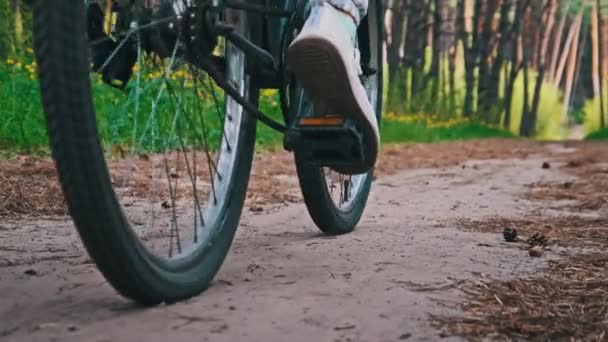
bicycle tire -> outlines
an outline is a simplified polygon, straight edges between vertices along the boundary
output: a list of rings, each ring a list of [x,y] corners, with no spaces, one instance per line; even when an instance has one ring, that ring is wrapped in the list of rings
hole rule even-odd
[[[172,302],[196,295],[206,289],[219,269],[228,251],[239,223],[249,179],[255,143],[256,122],[253,117],[244,113],[238,133],[240,141],[234,168],[234,182],[230,184],[225,205],[219,215],[218,229],[211,245],[202,247],[193,252],[189,259],[177,264],[160,258],[149,252],[132,230],[113,189],[108,168],[96,126],[96,117],[91,88],[88,45],[86,34],[84,1],[46,0],[36,2],[34,10],[34,26],[35,48],[39,69],[42,101],[45,111],[52,153],[69,210],[81,238],[90,256],[109,283],[122,295],[144,305],[153,305],[163,302]],[[256,104],[258,92],[250,86],[248,96]]]
[[[295,154],[296,168],[303,197],[309,213],[314,222],[321,231],[330,235],[338,235],[350,233],[356,228],[365,210],[371,189],[374,171],[373,169],[365,174],[355,177],[363,177],[360,182],[351,202],[343,207],[337,206],[330,192],[325,173],[324,168],[307,164],[301,157],[296,149]],[[380,121],[382,111],[383,71],[383,53],[382,40],[384,29],[382,17],[383,11],[383,5],[381,0],[371,0],[369,7],[368,18],[363,19],[362,26],[367,24],[370,30],[375,30],[376,44],[370,49],[375,49],[376,66],[376,86],[377,96],[375,105],[378,121]]]

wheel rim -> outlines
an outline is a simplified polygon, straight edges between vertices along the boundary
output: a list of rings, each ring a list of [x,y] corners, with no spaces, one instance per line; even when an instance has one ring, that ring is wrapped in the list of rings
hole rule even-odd
[[[334,203],[334,204],[338,209],[345,210],[351,207],[356,200],[362,188],[364,182],[368,176],[367,174],[359,175],[348,175],[340,173],[325,167],[322,170],[327,188],[328,188],[328,192]]]
[[[116,46],[101,66],[110,67],[128,45],[135,45],[137,62],[133,75],[122,97],[107,85],[94,82],[96,107],[99,130],[102,134],[106,160],[116,195],[131,229],[149,253],[176,266],[188,260],[192,255],[210,247],[222,225],[224,213],[229,204],[243,138],[240,132],[244,117],[243,108],[230,97],[225,97],[208,75],[196,67],[192,60],[184,57],[188,37],[179,28],[169,56],[161,57],[145,52],[141,26],[132,23],[128,32],[116,40]],[[245,69],[245,57],[237,48],[220,41],[222,48],[215,51],[226,56],[226,74],[229,81],[246,97],[248,85]],[[238,11],[226,11],[224,20],[232,24],[239,33],[246,34],[245,13]],[[169,25],[170,22],[159,20],[158,25]],[[131,130],[130,137],[126,138],[125,130]],[[153,22],[146,25],[146,30],[152,27]]]

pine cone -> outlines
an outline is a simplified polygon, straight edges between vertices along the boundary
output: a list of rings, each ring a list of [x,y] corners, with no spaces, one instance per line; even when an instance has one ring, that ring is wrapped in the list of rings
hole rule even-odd
[[[542,234],[538,233],[535,233],[534,235],[527,240],[527,242],[530,246],[531,247],[540,246],[545,247],[548,243],[548,238]]]
[[[505,241],[510,242],[516,242],[518,238],[518,234],[517,229],[513,228],[505,228],[503,232],[503,236]]]
[[[535,257],[537,258],[542,256],[544,252],[544,247],[540,246],[534,246],[529,250],[529,254],[531,257]]]

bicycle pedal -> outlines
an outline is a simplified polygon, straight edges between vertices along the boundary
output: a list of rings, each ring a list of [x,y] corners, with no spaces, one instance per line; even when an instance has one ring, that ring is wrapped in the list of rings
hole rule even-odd
[[[327,116],[317,117],[311,116],[313,117],[307,117],[301,118],[298,122],[298,126],[308,128],[321,127],[332,127],[343,126],[347,120],[343,117],[335,116]]]
[[[299,156],[303,158],[304,162],[312,165],[330,167],[336,169],[347,169],[354,165],[361,165],[365,159],[363,144],[363,136],[355,121],[342,117],[334,116],[316,117],[310,117],[300,118],[296,124],[287,130],[284,140],[285,148],[290,151],[296,151]]]

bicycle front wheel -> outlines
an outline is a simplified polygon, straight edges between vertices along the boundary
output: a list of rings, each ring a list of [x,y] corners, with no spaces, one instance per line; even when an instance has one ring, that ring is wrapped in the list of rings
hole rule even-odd
[[[123,295],[145,305],[175,301],[198,294],[208,286],[224,260],[239,222],[248,182],[255,142],[255,120],[230,98],[199,68],[193,53],[200,45],[192,46],[199,37],[184,31],[187,25],[176,25],[176,19],[198,15],[197,9],[183,5],[179,10],[193,12],[153,18],[144,24],[132,22],[120,27],[124,12],[116,11],[105,1],[80,1],[46,0],[37,2],[34,13],[36,54],[39,66],[41,90],[53,155],[69,209],[79,233],[90,255],[108,281]],[[245,71],[245,56],[229,43],[218,41],[212,52],[221,60],[228,81],[253,102],[257,101],[257,91],[250,86]],[[221,19],[231,24],[241,35],[249,32],[246,11],[225,11]],[[93,33],[101,34],[104,38],[92,37]],[[98,73],[91,74],[91,64]]]

